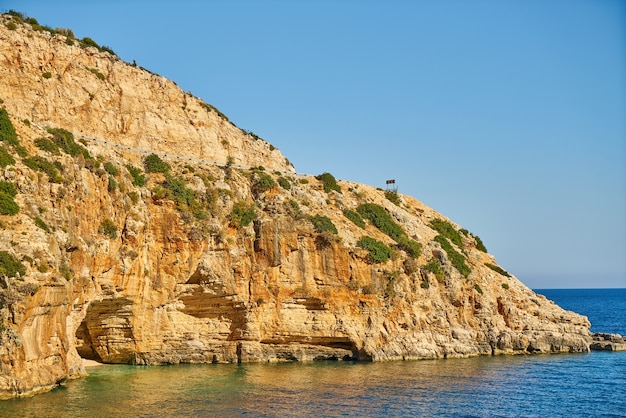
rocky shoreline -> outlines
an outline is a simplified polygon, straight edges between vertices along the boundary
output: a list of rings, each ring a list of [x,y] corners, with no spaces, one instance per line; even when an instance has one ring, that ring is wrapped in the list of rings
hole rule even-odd
[[[593,340],[589,347],[593,351],[626,351],[626,341],[622,336],[618,334],[600,333],[594,333],[592,336]]]

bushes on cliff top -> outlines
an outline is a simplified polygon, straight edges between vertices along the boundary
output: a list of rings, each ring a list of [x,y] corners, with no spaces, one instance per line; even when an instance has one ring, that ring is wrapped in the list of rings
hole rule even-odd
[[[390,259],[391,254],[391,250],[386,244],[371,237],[367,236],[363,236],[357,243],[358,247],[368,250],[370,260],[375,263],[381,263],[386,261]]]
[[[488,252],[485,246],[482,241],[478,236],[474,235],[473,236],[476,241],[476,248],[480,251],[487,253]]]
[[[18,260],[12,255],[6,251],[0,251],[0,276],[15,277],[19,273],[20,276],[24,276],[26,272],[25,266]]]
[[[315,178],[323,183],[323,187],[325,192],[327,193],[333,190],[337,191],[337,192],[341,193],[341,189],[339,185],[337,183],[335,177],[331,174],[326,172],[316,176],[315,177]]]
[[[384,194],[387,200],[391,201],[393,203],[397,206],[400,206],[400,201],[399,196],[396,190],[385,190]]]

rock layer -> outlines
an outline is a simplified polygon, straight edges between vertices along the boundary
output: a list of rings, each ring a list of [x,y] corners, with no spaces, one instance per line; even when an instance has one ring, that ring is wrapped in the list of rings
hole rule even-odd
[[[177,88],[173,83],[93,49],[69,45],[64,36],[32,31],[26,23],[10,31],[6,15],[0,25],[0,95],[20,144],[0,143],[15,160],[0,170],[0,180],[15,185],[18,215],[0,215],[0,249],[23,264],[25,274],[5,274],[0,283],[0,398],[28,395],[84,374],[81,357],[107,363],[146,364],[334,360],[351,359],[380,361],[508,354],[587,352],[591,341],[588,319],[564,310],[501,269],[473,235],[415,199],[400,194],[394,204],[380,189],[340,180],[339,191],[327,189],[320,179],[287,174],[293,170],[278,150],[235,127],[202,102]],[[148,181],[140,185],[126,166],[141,167],[145,155],[114,144],[188,157],[266,167],[251,169],[169,160],[170,170],[143,173]],[[46,150],[40,138],[51,138],[44,124],[108,142],[85,141],[85,152],[76,155]],[[383,208],[404,235],[389,237],[371,220],[358,227],[343,214],[367,203]],[[377,262],[357,241],[367,235],[391,248],[389,259]],[[449,225],[461,239],[446,249],[436,238],[435,219]],[[62,182],[32,163],[35,157],[49,161],[62,175]],[[460,272],[455,253],[462,257],[470,273]],[[320,226],[319,219],[330,221],[338,233]],[[419,253],[409,251],[408,240],[421,247]],[[103,81],[91,69],[103,73]]]

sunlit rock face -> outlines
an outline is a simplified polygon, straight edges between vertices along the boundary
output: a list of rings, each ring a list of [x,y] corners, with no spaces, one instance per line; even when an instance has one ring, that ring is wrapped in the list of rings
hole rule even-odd
[[[6,113],[0,133],[10,124],[18,142],[3,139],[0,145],[10,157],[0,169],[0,180],[16,190],[12,198],[6,189],[0,197],[17,203],[18,213],[0,215],[0,369],[0,398],[26,396],[83,374],[82,358],[108,363],[148,364],[338,360],[352,359],[377,361],[526,353],[586,352],[591,341],[588,320],[537,295],[500,267],[475,236],[413,198],[342,180],[335,187],[313,177],[298,176],[282,154],[263,140],[238,129],[207,104],[180,90],[173,82],[123,62],[108,53],[70,43],[65,36],[34,31],[23,22],[10,29],[5,15],[0,23],[0,98]],[[154,151],[170,167],[158,171],[145,160]],[[46,127],[63,129],[74,145],[65,145]],[[368,205],[386,213],[384,220],[363,209]],[[379,247],[369,247],[361,241],[364,236],[378,241]],[[24,267],[20,273],[8,269],[13,261]],[[361,212],[362,224],[349,218]]]

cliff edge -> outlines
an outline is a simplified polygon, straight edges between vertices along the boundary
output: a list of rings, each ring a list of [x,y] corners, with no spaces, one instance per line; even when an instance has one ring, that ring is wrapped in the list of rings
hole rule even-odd
[[[536,353],[588,352],[591,341],[588,318],[565,310],[532,291],[498,265],[478,237],[411,197],[335,178],[328,173],[315,177],[298,175],[285,157],[267,142],[236,127],[212,106],[180,90],[173,82],[122,61],[106,50],[54,31],[39,29],[19,16],[3,15],[0,20],[0,399],[28,395],[85,373],[81,358],[107,363],[147,364],[245,362],[355,359],[374,361]]]

